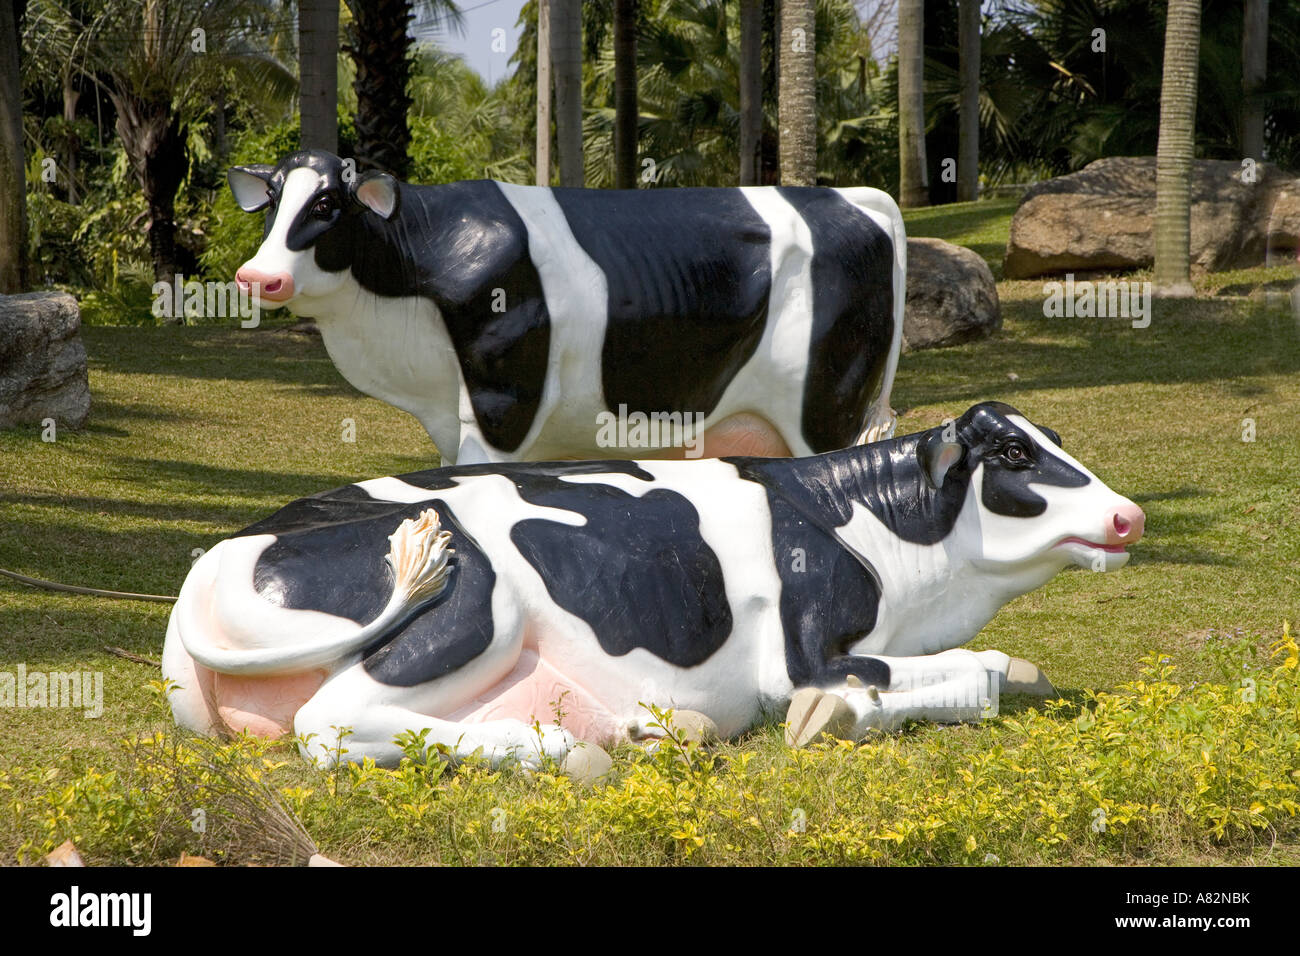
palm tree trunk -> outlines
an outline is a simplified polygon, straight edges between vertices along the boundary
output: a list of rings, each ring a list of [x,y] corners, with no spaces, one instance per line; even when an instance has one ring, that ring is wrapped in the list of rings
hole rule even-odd
[[[337,102],[337,68],[339,11],[338,0],[299,0],[299,71],[301,134],[301,145],[305,148],[323,149],[333,153],[338,153]]]
[[[779,11],[780,60],[779,64],[778,109],[780,136],[780,176],[782,185],[816,185],[816,175],[815,5],[814,0],[781,0]]]
[[[0,0],[0,293],[20,292],[26,281],[27,228],[25,171],[21,107],[22,101],[19,64],[20,55],[18,22],[21,12],[19,5],[9,0]]]
[[[555,98],[556,139],[559,156],[560,185],[580,188],[585,183],[582,152],[582,85],[581,18],[578,0],[551,0],[551,48]]]
[[[760,181],[761,143],[763,120],[762,95],[762,0],[740,0],[739,94],[739,142],[740,162],[739,185],[758,185]]]
[[[899,0],[898,29],[898,120],[900,176],[899,197],[900,206],[907,208],[929,205],[928,178],[926,162],[923,78],[924,60],[924,0]]]
[[[551,132],[552,74],[550,44],[551,33],[550,20],[550,0],[538,0],[537,98],[535,183],[540,186],[550,186],[551,158]]]
[[[354,86],[357,96],[357,157],[360,166],[375,168],[405,179],[409,169],[409,148],[411,137],[407,117],[413,103],[408,91],[411,39],[407,28],[412,16],[410,0],[346,0],[353,19],[349,31],[349,42],[344,49],[352,56],[356,69]]]
[[[636,188],[638,143],[637,57],[637,23],[639,8],[639,0],[616,0],[614,9],[613,40],[615,63],[615,116],[614,135],[615,187],[621,189]]]
[[[981,28],[980,13],[980,0],[959,0],[959,60],[960,83],[959,106],[959,141],[957,171],[957,201],[962,202],[974,201],[979,196],[979,129]]]
[[[1244,97],[1241,136],[1241,146],[1242,156],[1260,161],[1263,157],[1264,143],[1264,110],[1258,92],[1265,80],[1269,13],[1268,0],[1246,0],[1244,9],[1242,54],[1243,70],[1242,80]]]
[[[1154,280],[1156,293],[1167,297],[1193,295],[1190,277],[1190,186],[1195,147],[1194,131],[1196,110],[1201,0],[1170,0],[1166,27],[1158,146],[1154,248]]]
[[[114,92],[112,98],[117,114],[116,130],[141,188],[149,210],[149,245],[156,281],[171,283],[177,271],[175,212],[175,196],[186,171],[185,137],[178,114],[172,112],[170,100],[149,101]]]

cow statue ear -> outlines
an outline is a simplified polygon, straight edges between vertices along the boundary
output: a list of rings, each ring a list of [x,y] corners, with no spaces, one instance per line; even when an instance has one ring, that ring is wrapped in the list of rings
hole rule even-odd
[[[355,181],[353,192],[356,199],[365,207],[386,220],[391,219],[397,208],[399,195],[396,180],[390,174],[374,171],[364,174]]]
[[[230,168],[227,175],[228,182],[237,204],[246,212],[255,212],[267,206],[271,200],[268,187],[275,168],[264,164],[245,166],[238,166]]]
[[[918,444],[917,455],[922,469],[932,485],[936,490],[941,488],[950,469],[961,461],[965,457],[966,447],[957,442],[946,441],[939,430],[933,430],[925,435]]]
[[[1037,424],[1036,427],[1050,440],[1059,447],[1063,447],[1063,444],[1060,435],[1052,429]]]

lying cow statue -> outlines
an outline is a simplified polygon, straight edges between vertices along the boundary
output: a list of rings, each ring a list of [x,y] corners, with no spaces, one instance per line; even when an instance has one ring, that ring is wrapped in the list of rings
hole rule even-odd
[[[370,480],[299,500],[210,549],[191,569],[169,621],[162,673],[181,686],[171,697],[177,723],[208,735],[228,729],[303,735],[305,755],[323,766],[333,761],[339,727],[351,727],[346,758],[392,765],[403,756],[393,737],[417,729],[459,758],[481,749],[491,761],[561,759],[581,740],[600,745],[656,734],[647,704],[702,712],[724,736],[736,735],[795,699],[790,723],[817,729],[838,713],[838,731],[854,738],[913,719],[974,719],[990,691],[1020,689],[1019,667],[1036,681],[1038,669],[996,651],[959,651],[1006,602],[1039,586],[1070,564],[1107,572],[1123,566],[1144,528],[1144,514],[1061,449],[1058,436],[1003,404],[985,402],[944,427],[809,458],[517,463],[452,467]]]
[[[906,239],[897,205],[879,190],[765,187],[614,191],[533,187],[486,181],[415,187],[374,172],[357,175],[334,154],[303,150],[270,165],[234,167],[227,176],[238,205],[249,213],[267,209],[265,241],[235,278],[262,303],[315,318],[332,361],[353,386],[415,415],[450,464],[623,456],[660,457],[656,447],[673,456],[809,455],[891,435],[894,421],[889,401],[903,333]],[[654,434],[621,428],[616,434],[606,425],[638,415],[655,418]]]

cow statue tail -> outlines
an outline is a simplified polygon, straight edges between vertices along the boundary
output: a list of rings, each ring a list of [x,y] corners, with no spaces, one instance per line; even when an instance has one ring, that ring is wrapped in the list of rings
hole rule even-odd
[[[896,415],[891,406],[891,394],[902,347],[906,298],[907,244],[905,225],[897,204],[882,192],[880,202],[888,204],[887,210],[891,224],[891,238],[894,250],[893,285],[893,335],[879,393],[869,412],[865,428],[857,440],[857,444],[883,440],[893,437],[897,420]]]
[[[419,607],[437,598],[446,587],[450,572],[449,559],[455,552],[449,545],[452,534],[442,529],[436,511],[428,508],[416,518],[404,520],[389,539],[390,547],[386,558],[394,577],[393,591],[386,605],[376,618],[353,631],[319,643],[312,643],[295,636],[295,642],[285,646],[236,649],[217,646],[207,639],[212,628],[200,626],[180,627],[180,636],[185,649],[196,662],[219,673],[248,676],[292,674],[323,666],[360,651],[388,633]]]

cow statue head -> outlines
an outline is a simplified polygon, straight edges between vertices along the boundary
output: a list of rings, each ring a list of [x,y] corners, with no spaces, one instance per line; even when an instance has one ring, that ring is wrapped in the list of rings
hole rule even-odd
[[[242,289],[254,289],[262,305],[285,305],[296,311],[295,305],[339,291],[354,257],[359,235],[394,217],[401,199],[398,184],[389,174],[372,171],[359,174],[337,156],[321,150],[303,150],[287,156],[277,165],[235,166],[228,171],[228,182],[238,205],[246,212],[267,211],[264,239],[255,256],[238,269],[235,279]]]
[[[925,477],[939,497],[961,497],[960,513],[953,529],[955,545],[975,566],[1017,579],[1025,591],[1038,586],[1071,563],[1095,571],[1115,571],[1130,560],[1126,548],[1143,536],[1145,517],[1141,507],[1112,490],[1063,449],[1060,435],[1048,428],[1033,424],[1013,407],[992,401],[974,406],[951,424],[922,433],[916,450]]]

